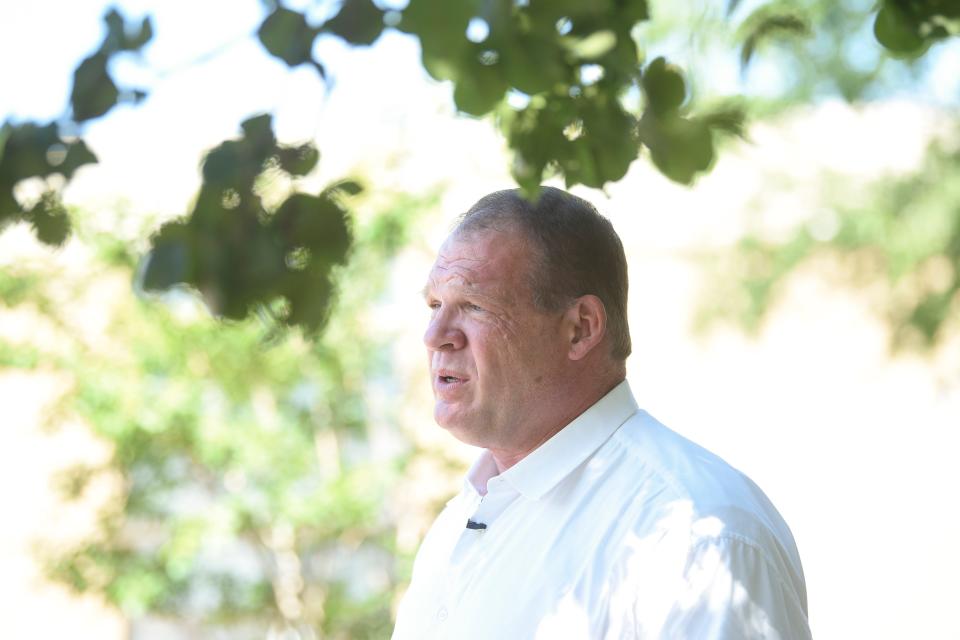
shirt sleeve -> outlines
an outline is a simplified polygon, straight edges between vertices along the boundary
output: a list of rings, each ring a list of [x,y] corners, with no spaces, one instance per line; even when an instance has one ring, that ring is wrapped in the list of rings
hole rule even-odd
[[[765,639],[778,640],[808,640],[811,636],[807,619],[806,600],[802,579],[791,575],[789,567],[780,565],[761,548],[747,540],[735,536],[711,538],[699,541],[690,550],[676,597],[666,614],[659,632],[651,634],[641,633],[638,637],[673,638],[696,638],[704,640]]]

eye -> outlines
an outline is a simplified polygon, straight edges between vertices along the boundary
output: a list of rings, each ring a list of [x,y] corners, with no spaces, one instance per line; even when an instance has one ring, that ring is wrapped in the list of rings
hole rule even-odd
[[[466,308],[471,311],[483,311],[483,308],[475,304],[471,303],[467,303]]]
[[[441,305],[439,301],[435,300],[429,300],[427,303],[428,307],[433,310],[439,309]]]

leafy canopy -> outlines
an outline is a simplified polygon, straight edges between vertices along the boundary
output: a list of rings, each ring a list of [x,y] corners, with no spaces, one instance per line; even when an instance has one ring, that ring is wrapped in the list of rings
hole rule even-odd
[[[668,178],[688,185],[714,164],[718,135],[742,133],[744,114],[736,105],[695,110],[684,71],[660,56],[647,62],[637,28],[652,22],[647,0],[411,0],[403,10],[383,9],[370,0],[343,0],[329,19],[313,25],[306,14],[272,0],[255,35],[267,53],[290,66],[309,65],[325,81],[325,66],[313,56],[314,44],[320,35],[333,35],[354,46],[371,45],[385,29],[397,29],[420,40],[423,67],[435,78],[453,83],[456,107],[468,115],[492,114],[513,153],[512,172],[519,186],[533,198],[545,176],[560,175],[567,184],[599,188],[622,179],[645,148],[655,166]],[[273,170],[300,177],[314,167],[320,154],[310,144],[289,148],[276,143],[267,114],[245,120],[241,139],[226,141],[206,155],[198,200],[184,220],[166,225],[155,235],[145,271],[144,287],[158,289],[184,284],[198,289],[214,312],[233,319],[269,307],[282,322],[315,331],[322,326],[328,305],[330,268],[345,261],[351,242],[338,193],[359,191],[355,182],[337,183],[316,194],[294,192],[276,211],[266,211],[257,192],[257,181]],[[60,123],[5,122],[0,129],[0,227],[14,221],[30,222],[42,242],[58,246],[69,236],[70,224],[60,193],[78,168],[96,162],[96,156],[77,134],[91,120],[105,116],[116,104],[144,100],[144,90],[118,86],[110,74],[110,61],[117,55],[137,55],[155,37],[150,18],[134,23],[112,8],[105,16],[106,34],[100,46],[76,66],[68,113]],[[894,55],[921,56],[932,43],[960,33],[960,6],[953,0],[882,0],[873,18],[875,38]],[[808,35],[817,29],[794,4],[774,1],[757,8],[741,25],[741,59],[746,65],[767,40]],[[39,179],[46,189],[34,203],[17,196],[19,184]],[[730,0],[728,11],[735,11],[739,0]]]

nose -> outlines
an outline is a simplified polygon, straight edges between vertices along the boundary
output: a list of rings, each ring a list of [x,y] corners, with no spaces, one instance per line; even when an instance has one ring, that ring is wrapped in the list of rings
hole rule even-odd
[[[446,307],[441,307],[432,316],[423,338],[424,343],[429,351],[445,351],[462,349],[466,343],[466,337]]]

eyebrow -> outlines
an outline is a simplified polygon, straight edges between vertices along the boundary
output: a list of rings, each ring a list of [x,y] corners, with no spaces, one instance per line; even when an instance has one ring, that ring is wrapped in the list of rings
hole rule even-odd
[[[474,295],[483,290],[483,285],[478,284],[475,282],[464,279],[463,289],[469,294]],[[431,285],[429,281],[421,288],[420,293],[423,298],[429,298],[431,291]]]

